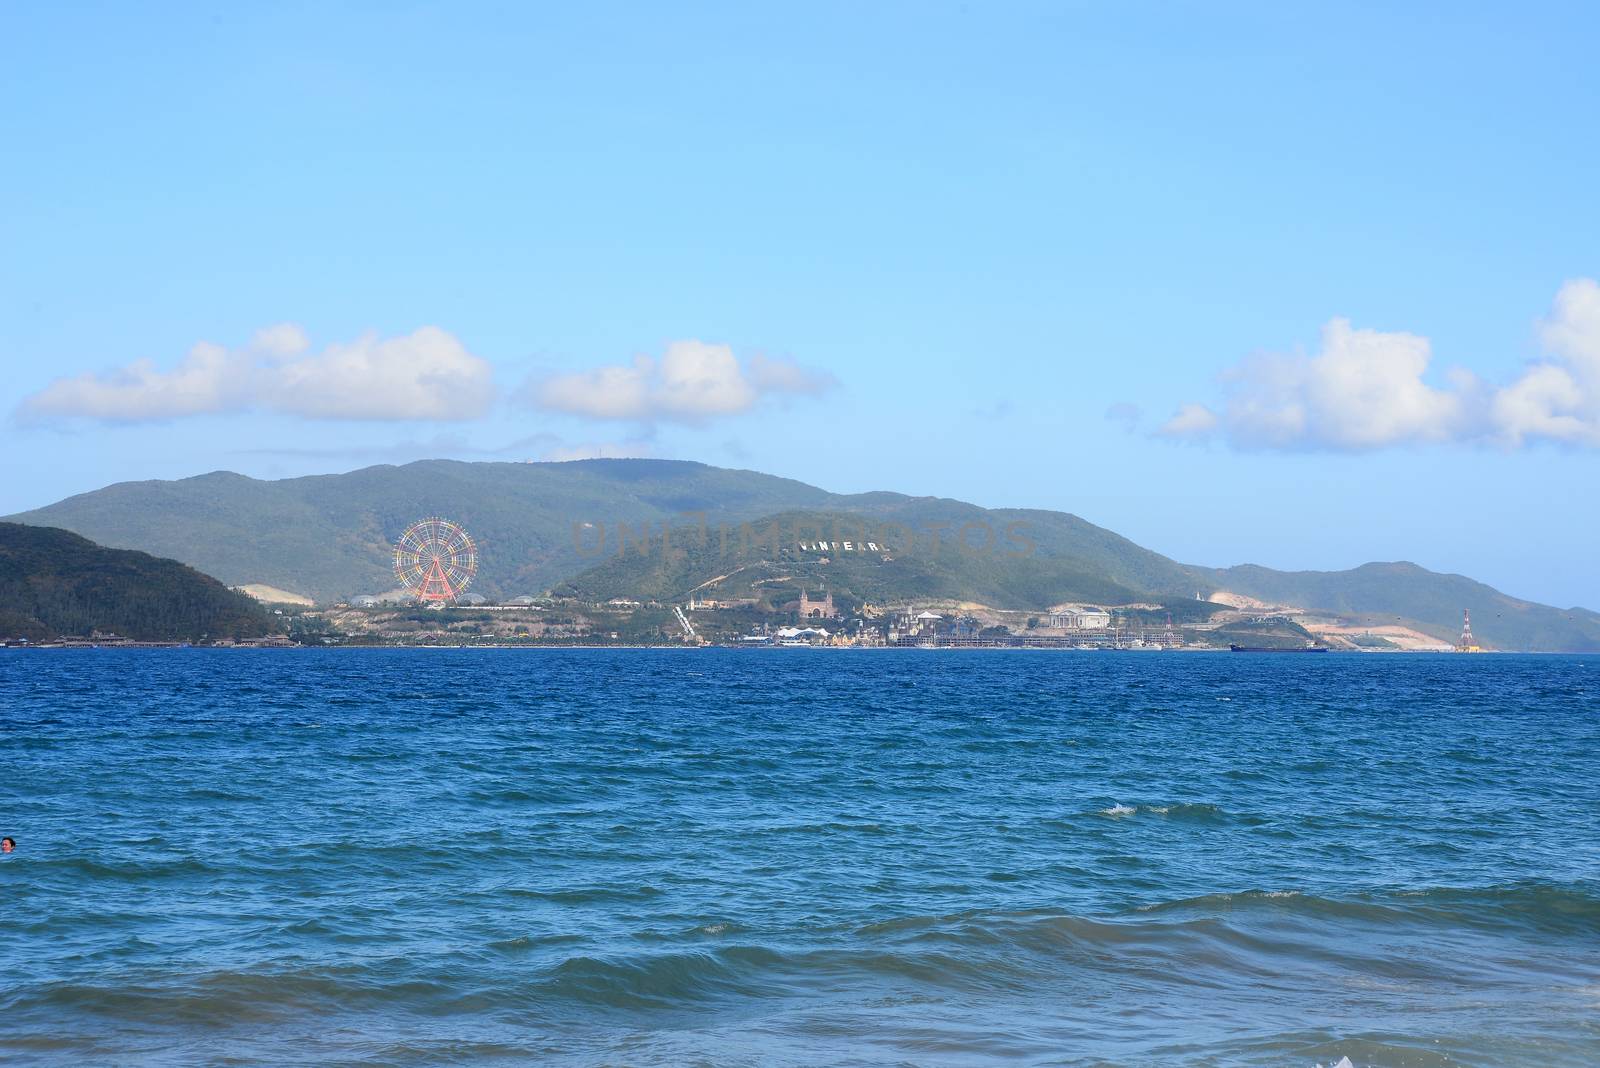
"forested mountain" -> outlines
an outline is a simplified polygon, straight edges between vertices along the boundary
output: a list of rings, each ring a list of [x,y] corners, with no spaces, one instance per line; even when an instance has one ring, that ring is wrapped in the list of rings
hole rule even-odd
[[[473,592],[500,599],[560,588],[594,597],[674,596],[727,570],[722,559],[703,553],[665,559],[618,557],[619,540],[660,539],[662,528],[737,532],[742,523],[764,530],[777,518],[872,532],[908,530],[921,550],[873,563],[831,554],[832,585],[858,587],[861,598],[942,598],[1029,609],[1070,601],[1113,603],[1208,598],[1219,591],[1376,621],[1402,621],[1446,640],[1458,629],[1462,609],[1471,609],[1485,641],[1497,649],[1600,650],[1600,615],[1580,609],[1561,610],[1521,601],[1460,576],[1439,575],[1412,564],[1371,564],[1346,572],[1281,572],[1249,565],[1223,569],[1183,565],[1071,514],[1039,510],[985,509],[958,501],[881,492],[841,496],[790,479],[681,461],[620,459],[545,463],[475,463],[437,460],[271,482],[220,471],[189,479],[118,484],[14,517],[21,522],[67,528],[107,545],[135,548],[180,560],[235,586],[258,582],[325,601],[393,589],[391,544],[414,520],[437,514],[463,524],[478,544],[479,571]],[[811,531],[814,540],[835,540],[829,531]],[[942,539],[940,551],[930,553],[934,531]]]
[[[258,603],[183,564],[136,551],[108,549],[68,531],[0,521],[0,638],[24,638],[36,641],[64,635],[87,636],[96,630],[147,642],[260,637],[274,629],[272,618]]]
[[[603,524],[614,533],[618,526],[681,521],[681,512],[705,510],[715,519],[747,519],[789,508],[822,505],[833,496],[792,480],[695,464],[647,460],[596,460],[541,464],[426,461],[401,466],[376,466],[344,474],[264,482],[224,471],[176,481],[121,483],[10,518],[73,530],[104,544],[139,549],[182,560],[232,586],[259,582],[323,601],[393,589],[392,542],[415,520],[437,514],[464,525],[482,549],[475,591],[494,597],[539,592],[587,566],[574,546],[574,524]]]
[[[1040,610],[1065,601],[1124,604],[1158,595],[1177,597],[1190,586],[1186,569],[1128,543],[1094,538],[1099,529],[1062,514],[980,509],[957,502],[900,500],[870,511],[786,512],[739,525],[693,524],[670,527],[647,543],[630,540],[625,549],[614,542],[591,568],[557,586],[555,592],[594,601],[621,596],[681,601],[692,592],[714,599],[792,599],[801,588],[847,594],[852,601],[893,605],[928,599]]]
[[[1470,611],[1478,635],[1497,649],[1600,651],[1600,613],[1576,607],[1559,609],[1515,598],[1465,576],[1435,573],[1410,562],[1384,562],[1336,572],[1283,572],[1249,564],[1225,569],[1193,568],[1198,580],[1225,590],[1273,603],[1294,605],[1376,623],[1402,620],[1445,641],[1459,635],[1463,609]]]

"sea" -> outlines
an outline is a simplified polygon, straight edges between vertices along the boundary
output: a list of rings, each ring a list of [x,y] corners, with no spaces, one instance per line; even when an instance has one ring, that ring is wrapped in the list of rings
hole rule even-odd
[[[18,843],[0,862],[0,1061],[9,1064],[626,1065],[1585,1066],[1600,1064],[1600,657],[1487,655],[1262,655],[1020,650],[107,649],[0,651],[0,832]]]

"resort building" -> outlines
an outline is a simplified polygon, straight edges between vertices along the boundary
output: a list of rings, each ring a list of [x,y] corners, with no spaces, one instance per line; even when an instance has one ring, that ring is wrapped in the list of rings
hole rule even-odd
[[[1053,610],[1049,613],[1046,625],[1049,629],[1066,630],[1098,630],[1110,628],[1111,623],[1110,613],[1098,608],[1070,607]]]
[[[819,601],[811,600],[807,591],[802,589],[798,607],[798,613],[801,619],[822,618],[833,618],[837,616],[831,592],[826,592],[823,600]]]

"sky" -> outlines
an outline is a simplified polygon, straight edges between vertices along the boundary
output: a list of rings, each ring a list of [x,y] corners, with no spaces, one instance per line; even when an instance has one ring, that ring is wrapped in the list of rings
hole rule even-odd
[[[1594,5],[977,4],[605,5],[283,3],[270,5],[5,5],[0,26],[0,515],[123,480],[185,477],[223,468],[270,479],[436,457],[508,461],[639,454],[761,470],[845,492],[881,489],[1075,513],[1186,563],[1328,570],[1402,558],[1551,604],[1600,607],[1600,137]]]

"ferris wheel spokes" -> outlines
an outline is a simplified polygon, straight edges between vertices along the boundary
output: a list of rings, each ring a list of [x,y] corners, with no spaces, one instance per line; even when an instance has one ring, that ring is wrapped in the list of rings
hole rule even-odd
[[[422,601],[441,603],[457,599],[473,579],[477,568],[476,546],[463,527],[439,517],[430,517],[413,524],[403,533],[395,545],[394,566],[396,577],[405,588]]]

